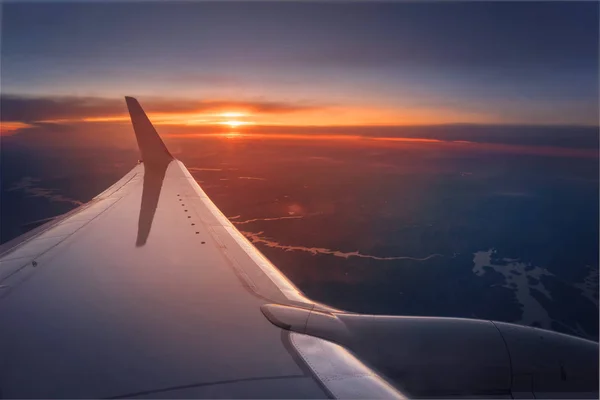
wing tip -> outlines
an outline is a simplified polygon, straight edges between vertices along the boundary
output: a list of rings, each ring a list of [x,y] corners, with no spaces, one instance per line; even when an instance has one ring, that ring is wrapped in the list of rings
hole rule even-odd
[[[141,108],[141,106],[139,102],[135,97],[129,96],[124,96],[128,109],[131,110],[132,108],[137,106],[137,107]]]
[[[134,131],[143,160],[146,164],[151,163],[163,163],[174,159],[168,150],[141,106],[139,102],[136,98],[129,96],[124,96],[126,101]]]

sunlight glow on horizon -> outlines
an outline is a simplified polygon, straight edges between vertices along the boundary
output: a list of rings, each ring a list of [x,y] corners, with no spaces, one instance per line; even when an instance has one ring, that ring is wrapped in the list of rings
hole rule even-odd
[[[216,115],[227,118],[232,118],[246,116],[247,114],[239,112],[227,112],[223,113],[217,114]]]
[[[473,123],[501,123],[497,116],[485,115],[480,114],[476,116],[468,113],[462,113],[447,109],[417,109],[413,108],[403,109],[390,109],[378,107],[353,107],[333,107],[290,112],[251,112],[229,111],[216,113],[212,112],[164,112],[148,111],[147,115],[154,125],[193,126],[227,125],[234,128],[246,125],[269,126],[296,126],[300,127],[317,126],[405,126],[462,123],[466,121]],[[130,119],[128,114],[82,117],[68,119],[41,121],[44,122],[64,122],[129,123]],[[238,117],[246,117],[243,122]]]
[[[251,125],[254,123],[242,121],[230,120],[231,121],[226,121],[218,122],[218,124],[225,125],[227,125],[233,128],[245,125]]]
[[[165,126],[170,129],[199,127],[205,131],[213,127],[223,126],[233,129],[246,127],[254,133],[261,127],[282,128],[312,128],[319,129],[353,127],[424,126],[467,123],[476,124],[501,124],[508,123],[500,113],[488,114],[457,110],[447,107],[412,107],[388,108],[381,106],[376,107],[364,105],[341,106],[325,105],[303,108],[303,103],[287,102],[285,107],[273,107],[268,103],[244,109],[240,100],[227,100],[219,99],[211,102],[219,105],[208,110],[198,109],[193,106],[193,100],[180,101],[180,103],[171,102],[166,98],[159,101],[149,101],[147,113],[149,119],[156,127]],[[124,106],[122,113],[113,113],[112,109],[118,109],[115,105],[103,112],[101,108],[74,107],[72,111],[56,112],[57,117],[38,120],[30,118],[25,121],[3,121],[2,135],[13,135],[38,123],[57,124],[108,123],[130,125],[130,118]],[[395,141],[406,141],[402,138],[396,138]],[[39,113],[45,116],[51,113]]]
[[[23,129],[32,127],[32,125],[25,123],[21,122],[1,121],[0,124],[0,136],[6,136],[18,133],[19,131]]]

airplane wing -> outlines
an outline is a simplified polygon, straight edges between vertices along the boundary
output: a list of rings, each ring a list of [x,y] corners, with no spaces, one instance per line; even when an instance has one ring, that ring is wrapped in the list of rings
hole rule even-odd
[[[235,228],[205,194],[183,164],[170,154],[136,99],[126,98],[142,159],[127,175],[88,203],[0,247],[0,398],[292,398],[519,397],[598,397],[598,343],[543,330],[490,321],[464,319],[361,315],[341,311],[308,299]]]

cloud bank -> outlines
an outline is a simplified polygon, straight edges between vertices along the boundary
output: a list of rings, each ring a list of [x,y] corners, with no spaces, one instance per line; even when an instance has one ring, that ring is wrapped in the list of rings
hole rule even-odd
[[[95,118],[105,118],[127,116],[124,99],[112,98],[64,96],[23,96],[11,94],[0,95],[0,120],[5,121],[31,123],[44,121],[79,120]],[[261,100],[249,101],[201,100],[169,98],[149,98],[143,99],[144,109],[149,113],[160,113],[173,114],[190,113],[199,114],[232,111],[240,111],[259,114],[283,114],[322,109],[322,106],[279,101],[267,101]]]

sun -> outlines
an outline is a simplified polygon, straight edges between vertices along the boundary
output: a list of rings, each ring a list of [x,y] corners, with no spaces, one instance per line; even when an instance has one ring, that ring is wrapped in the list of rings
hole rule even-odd
[[[236,128],[245,125],[249,125],[254,123],[244,121],[232,120],[227,120],[229,121],[224,121],[218,122],[218,124],[225,125],[227,125],[232,128]]]
[[[239,112],[223,112],[225,113],[220,113],[219,116],[227,118],[233,118],[245,116],[246,114]]]
[[[245,124],[244,122],[240,121],[230,120],[232,121],[225,121],[224,123],[228,125],[233,128],[238,127]]]

